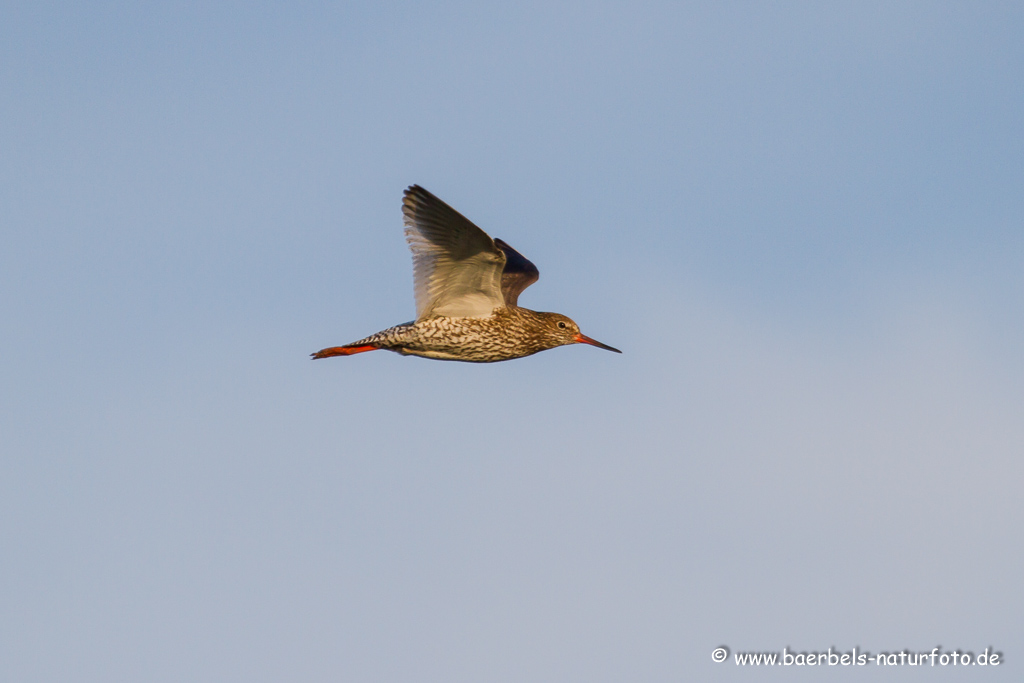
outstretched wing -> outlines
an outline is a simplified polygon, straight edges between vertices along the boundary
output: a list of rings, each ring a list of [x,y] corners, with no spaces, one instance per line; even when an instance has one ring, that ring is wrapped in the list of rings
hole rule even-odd
[[[504,300],[506,306],[517,306],[518,296],[529,286],[539,279],[539,272],[535,265],[501,239],[495,238],[494,242],[500,250],[504,253],[506,261],[501,278],[501,288]]]
[[[487,234],[444,202],[418,185],[412,185],[404,192],[403,211],[406,238],[413,255],[415,296],[418,320],[435,317],[488,317],[495,309],[505,305],[501,284],[506,258],[503,252]]]

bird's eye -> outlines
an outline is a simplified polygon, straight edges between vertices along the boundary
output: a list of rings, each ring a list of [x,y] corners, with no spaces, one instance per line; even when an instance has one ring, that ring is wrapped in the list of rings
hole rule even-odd
[[[567,327],[566,323],[563,321],[559,321],[558,323],[558,327],[561,329],[566,329]]]

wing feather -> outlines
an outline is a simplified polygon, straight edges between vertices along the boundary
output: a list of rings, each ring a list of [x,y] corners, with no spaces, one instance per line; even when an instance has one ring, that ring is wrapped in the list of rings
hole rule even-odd
[[[533,263],[501,239],[495,238],[494,241],[498,248],[504,253],[506,260],[501,279],[501,285],[505,306],[518,306],[518,296],[529,286],[539,279],[539,271]]]
[[[441,200],[418,185],[412,185],[404,192],[403,211],[406,238],[413,255],[414,286],[418,320],[435,317],[487,317],[506,303],[502,293],[502,273],[506,259],[505,254],[486,233]]]

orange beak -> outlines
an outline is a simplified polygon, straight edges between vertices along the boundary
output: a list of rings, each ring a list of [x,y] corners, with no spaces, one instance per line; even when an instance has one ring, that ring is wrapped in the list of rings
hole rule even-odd
[[[621,351],[584,335],[580,333],[575,335],[574,340],[577,343],[583,343],[595,346],[599,348],[618,353],[622,353]]]

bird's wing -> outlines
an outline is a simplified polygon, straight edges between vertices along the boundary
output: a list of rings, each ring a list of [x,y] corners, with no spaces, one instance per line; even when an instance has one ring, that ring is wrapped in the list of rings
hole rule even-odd
[[[406,237],[413,255],[415,295],[418,320],[442,316],[455,317],[488,317],[495,309],[505,305],[501,287],[502,270],[505,264],[505,255],[487,234],[444,202],[416,184],[404,192],[403,209]]]
[[[501,288],[504,300],[506,306],[517,306],[518,296],[529,286],[539,279],[539,272],[535,265],[516,250],[502,240],[495,237],[494,241],[498,248],[504,253],[506,260],[501,279]]]

